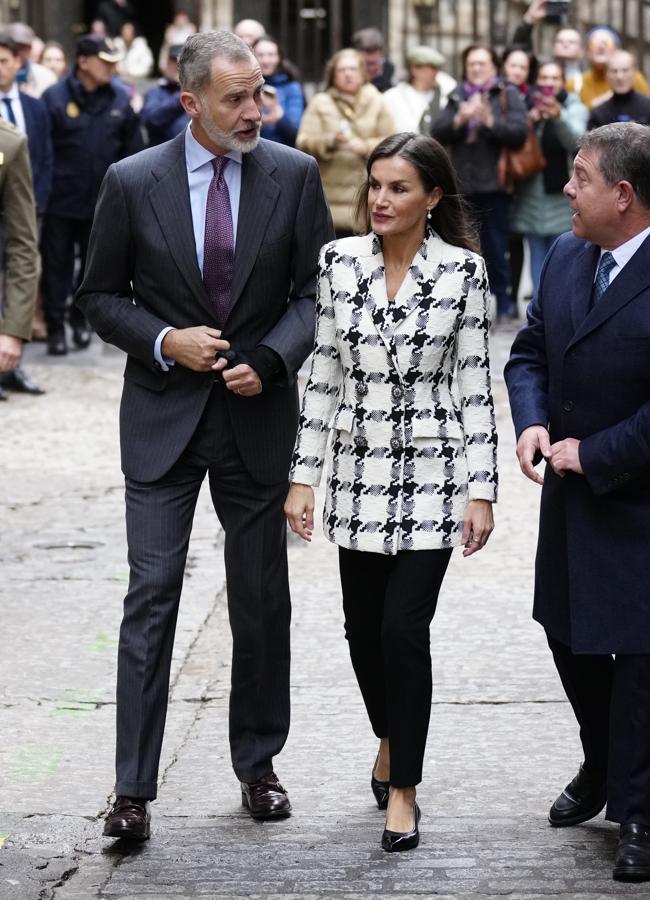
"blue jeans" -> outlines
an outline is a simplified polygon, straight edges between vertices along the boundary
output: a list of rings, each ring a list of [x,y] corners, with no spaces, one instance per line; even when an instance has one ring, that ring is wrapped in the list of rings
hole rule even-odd
[[[538,290],[541,272],[545,259],[551,247],[559,235],[547,235],[527,234],[526,237],[528,241],[530,253],[530,263],[531,275],[533,286],[533,293],[536,296]]]
[[[507,194],[500,192],[489,192],[467,195],[466,199],[471,203],[479,226],[481,251],[485,259],[491,291],[496,295],[498,316],[511,314],[513,300],[512,296],[510,267],[508,259],[509,229],[508,211],[510,198]]]

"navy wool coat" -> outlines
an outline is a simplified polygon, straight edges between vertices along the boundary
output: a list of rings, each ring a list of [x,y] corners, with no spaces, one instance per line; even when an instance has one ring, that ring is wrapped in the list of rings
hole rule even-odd
[[[585,475],[570,473],[560,479],[547,464],[542,492],[536,570],[534,617],[551,635],[569,645],[576,653],[650,654],[650,583],[648,573],[650,521],[650,238],[646,239],[592,309],[589,301],[601,249],[568,233],[561,236],[551,249],[543,269],[538,296],[528,309],[528,320],[515,339],[505,374],[517,437],[531,424],[547,425],[552,443],[570,437],[581,439],[580,459]]]

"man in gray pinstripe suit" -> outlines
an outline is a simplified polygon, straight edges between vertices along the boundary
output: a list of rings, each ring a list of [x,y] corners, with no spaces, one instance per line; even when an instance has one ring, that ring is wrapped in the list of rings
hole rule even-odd
[[[282,749],[289,728],[289,596],[283,504],[298,414],[295,374],[312,347],[318,249],[333,236],[316,162],[297,151],[259,140],[262,74],[247,45],[226,31],[191,36],[179,60],[183,104],[192,121],[188,130],[171,141],[115,164],[107,173],[96,210],[86,272],[76,300],[102,338],[127,352],[120,420],[130,572],[118,655],[116,801],[105,822],[104,835],[142,840],[149,836],[149,801],[156,797],[158,766],[166,712],[172,644],[192,519],[200,486],[207,471],[215,511],[225,531],[225,560],[233,649],[230,731],[231,756],[245,806],[254,818],[273,818],[290,814],[289,798],[273,772],[273,757]]]

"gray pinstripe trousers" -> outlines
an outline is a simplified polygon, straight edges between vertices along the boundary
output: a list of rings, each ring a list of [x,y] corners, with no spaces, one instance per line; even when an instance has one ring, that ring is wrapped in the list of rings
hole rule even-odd
[[[267,486],[255,482],[244,467],[232,436],[222,385],[216,382],[201,421],[188,446],[169,472],[156,482],[145,483],[126,478],[126,515],[130,576],[119,640],[117,694],[116,794],[151,799],[157,796],[158,767],[166,716],[172,649],[190,533],[199,490],[207,471],[214,508],[225,532],[225,560],[229,615],[233,639],[232,679],[229,724],[232,765],[239,780],[253,782],[271,770],[273,757],[283,748],[289,730],[290,606],[286,551],[286,529],[283,508],[288,482]]]

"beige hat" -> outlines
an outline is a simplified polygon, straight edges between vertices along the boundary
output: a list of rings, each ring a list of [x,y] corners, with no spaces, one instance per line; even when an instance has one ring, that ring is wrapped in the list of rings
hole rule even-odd
[[[424,66],[428,65],[437,68],[443,66],[445,62],[445,58],[440,52],[433,48],[425,45],[420,45],[412,48],[406,51],[405,60],[407,66]]]
[[[31,46],[35,36],[33,29],[25,23],[15,22],[10,24],[4,29],[4,33],[12,39],[16,44],[26,46]]]

